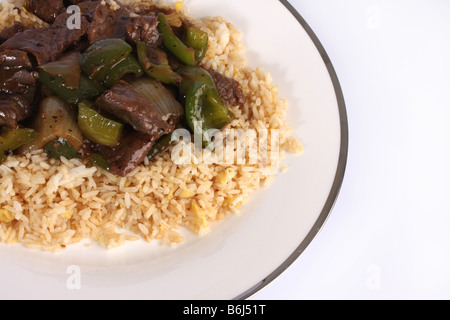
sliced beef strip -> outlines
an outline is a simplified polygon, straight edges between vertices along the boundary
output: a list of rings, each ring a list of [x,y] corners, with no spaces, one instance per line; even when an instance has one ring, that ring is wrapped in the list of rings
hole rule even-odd
[[[143,133],[151,135],[159,135],[169,133],[174,130],[174,125],[163,120],[153,104],[138,94],[129,84],[124,81],[120,81],[118,84],[114,85],[111,89],[106,91],[95,101],[95,105],[101,109],[115,116],[129,124],[137,131]]]
[[[24,25],[22,23],[18,22],[15,21],[13,25],[10,27],[5,29],[0,32],[0,44],[4,43],[7,40],[15,35],[16,33],[24,31],[25,29]]]
[[[65,10],[64,1],[62,0],[29,0],[29,10],[37,16],[43,20],[48,23],[53,23],[55,19],[59,14]]]
[[[98,152],[111,164],[110,172],[120,176],[125,176],[142,163],[154,144],[160,137],[173,131],[178,123],[180,117],[176,116],[170,117],[164,121],[156,109],[154,105],[142,97],[126,82],[121,81],[96,100],[95,105],[101,109],[121,119],[131,125],[126,127],[118,144],[113,148],[95,144],[91,144],[89,153]]]
[[[152,148],[154,144],[161,136],[160,134],[156,134],[150,135],[134,131],[133,129],[129,128],[124,132],[118,144],[114,148],[98,145],[91,146],[91,152],[94,151],[99,153],[109,162],[111,166],[109,171],[114,174],[121,176],[125,176],[135,169],[139,164],[143,162],[145,158]]]
[[[118,38],[127,41],[134,46],[139,39],[154,47],[161,45],[162,41],[162,36],[157,27],[158,23],[157,17],[153,15],[138,16],[134,14],[126,7],[121,4],[117,10],[111,9],[109,5],[105,5],[100,3],[94,12],[92,22],[87,32],[90,44],[100,40],[111,38]]]
[[[0,125],[5,125],[11,128],[17,128],[20,121],[24,120],[30,116],[32,112],[32,108],[28,100],[22,95],[12,94],[0,93]]]
[[[30,86],[34,85],[38,77],[37,73],[33,69],[27,53],[17,50],[4,50],[0,52],[0,91],[5,93],[22,94],[26,93]]]
[[[28,53],[34,56],[38,65],[42,65],[48,62],[56,60],[58,57],[74,44],[78,42],[85,33],[88,27],[89,23],[84,17],[81,17],[81,29],[68,29],[66,25],[61,21],[57,19],[56,24],[47,29],[43,28],[28,29],[15,35],[0,46],[0,50],[20,50]]]
[[[246,98],[243,93],[241,88],[239,82],[233,79],[227,77],[218,72],[212,70],[208,70],[214,80],[220,96],[225,102],[229,106],[235,106],[237,105],[241,106],[245,104]]]

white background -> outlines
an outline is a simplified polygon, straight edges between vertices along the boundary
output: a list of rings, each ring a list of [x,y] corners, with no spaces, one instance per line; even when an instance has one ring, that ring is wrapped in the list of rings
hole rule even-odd
[[[290,0],[292,4],[315,32],[328,54],[338,75],[345,97],[349,121],[350,141],[346,176],[337,203],[322,231],[296,262],[278,278],[252,297],[252,299],[450,299],[450,142],[450,0]]]

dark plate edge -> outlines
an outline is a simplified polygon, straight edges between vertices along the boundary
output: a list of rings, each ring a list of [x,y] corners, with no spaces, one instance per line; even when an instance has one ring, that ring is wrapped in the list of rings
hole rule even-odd
[[[341,140],[340,151],[337,169],[331,190],[326,202],[318,218],[309,233],[292,254],[275,270],[264,279],[246,291],[234,298],[233,300],[243,300],[247,299],[262,289],[278,277],[294,263],[307,248],[323,227],[331,212],[336,202],[344,179],[346,169],[348,153],[349,140],[348,121],[346,107],[344,97],[339,80],[329,57],[320,41],[311,28],[296,9],[286,0],[279,0],[298,21],[307,33],[315,45],[321,56],[327,68],[334,87],[339,110],[341,133]]]

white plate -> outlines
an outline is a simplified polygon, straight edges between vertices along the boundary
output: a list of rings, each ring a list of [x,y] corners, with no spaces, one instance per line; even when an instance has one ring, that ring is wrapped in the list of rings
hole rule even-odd
[[[274,279],[300,255],[321,228],[331,210],[338,193],[344,174],[348,144],[345,106],[336,75],[324,50],[305,22],[285,1],[263,0],[186,0],[191,12],[194,16],[221,15],[230,21],[244,33],[249,65],[253,67],[261,66],[271,73],[281,96],[290,99],[289,120],[305,149],[303,155],[286,157],[287,173],[279,174],[270,188],[259,191],[246,205],[241,216],[231,216],[205,237],[188,236],[187,242],[176,248],[160,248],[157,244],[131,243],[121,248],[108,251],[95,247],[73,246],[58,255],[28,250],[18,245],[12,246],[0,245],[0,299],[223,299],[246,298]]]

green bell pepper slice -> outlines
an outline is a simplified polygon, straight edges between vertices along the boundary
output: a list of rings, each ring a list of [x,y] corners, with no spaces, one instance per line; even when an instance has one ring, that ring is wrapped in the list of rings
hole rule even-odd
[[[209,34],[196,28],[189,25],[186,32],[185,44],[189,47],[193,48],[195,53],[195,58],[197,63],[201,62],[205,56],[208,48],[209,40]]]
[[[216,87],[215,82],[210,73],[204,69],[198,66],[184,66],[178,69],[177,68],[177,73],[182,77],[182,81],[180,83],[179,87],[179,91],[182,97],[186,97],[188,91],[192,84],[196,82],[206,83],[205,84],[214,88]]]
[[[79,104],[78,109],[78,125],[84,136],[91,141],[106,146],[113,147],[117,145],[119,141],[124,125],[121,123],[104,117],[94,110],[91,103],[86,101]]]
[[[154,158],[157,155],[169,148],[172,142],[172,135],[171,133],[163,136],[157,141],[155,143],[152,147],[152,149],[148,152],[147,156],[150,160]]]
[[[159,23],[158,26],[159,31],[163,34],[163,43],[165,47],[184,63],[188,65],[196,65],[197,63],[195,52],[194,48],[191,48],[187,46],[176,36],[168,22],[166,17],[164,13],[159,13],[158,16]]]
[[[141,77],[144,73],[140,65],[134,57],[131,55],[119,62],[111,68],[107,75],[104,83],[109,89],[116,84],[124,77],[127,75],[133,75],[135,79]]]
[[[209,40],[209,34],[189,25],[186,30],[186,35],[184,43],[174,32],[172,28],[168,22],[165,13],[159,13],[158,18],[159,22],[158,27],[163,36],[163,43],[165,47],[184,63],[188,65],[197,65],[205,56],[208,48]]]
[[[181,81],[181,77],[175,72],[170,67],[166,53],[162,50],[157,48],[153,48],[147,45],[141,41],[137,41],[137,49],[138,59],[140,64],[144,70],[145,73],[151,77],[165,84],[172,85],[177,85]]]
[[[15,129],[9,129],[0,136],[0,164],[4,162],[8,156],[8,152],[13,151],[19,148],[19,147],[32,141],[37,138],[37,133],[35,130],[26,128],[17,128]]]
[[[102,84],[98,82],[81,75],[80,79],[80,83],[78,88],[70,88],[65,85],[65,81],[62,77],[58,76],[53,76],[47,72],[40,68],[38,70],[39,77],[39,81],[44,84],[63,100],[70,104],[75,105],[84,100],[89,99],[95,98],[101,95],[105,90]]]
[[[58,159],[62,156],[68,159],[76,158],[79,154],[75,151],[67,140],[60,138],[50,142],[46,145],[45,145],[43,149],[47,152],[48,156],[52,158]]]
[[[82,54],[81,65],[82,70],[92,79],[101,82],[105,81],[106,78],[111,69],[118,63],[128,57],[132,50],[132,47],[124,41],[120,39],[103,39],[95,42]]]
[[[90,160],[96,165],[102,169],[109,172],[111,168],[111,166],[110,162],[105,159],[100,153],[94,153],[90,155]]]
[[[206,131],[213,129],[221,130],[235,118],[235,116],[231,110],[227,107],[221,98],[216,88],[201,82],[194,82],[189,89],[187,93],[185,105],[186,113],[186,119],[189,126],[196,134],[201,134],[202,138]],[[201,127],[197,126],[201,123]]]

